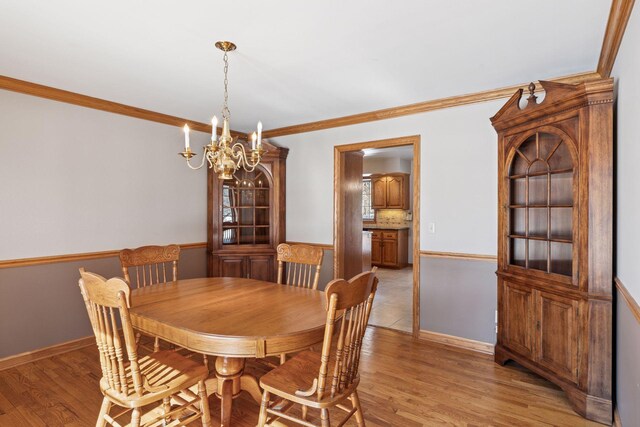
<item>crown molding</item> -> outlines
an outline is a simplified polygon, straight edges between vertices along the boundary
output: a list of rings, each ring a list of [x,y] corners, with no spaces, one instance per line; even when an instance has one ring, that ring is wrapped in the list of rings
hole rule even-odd
[[[620,46],[626,29],[627,24],[634,6],[634,0],[613,0],[612,3],[605,33],[602,46],[598,64],[597,71],[601,76],[606,78],[610,76]]]
[[[381,120],[389,119],[436,110],[510,97],[519,89],[526,89],[529,83],[522,84],[468,94],[443,98],[412,104],[330,119],[290,126],[269,130],[263,132],[263,137],[269,138],[309,132]],[[584,72],[576,74],[551,79],[547,79],[555,82],[575,84],[602,78],[595,72]]]
[[[43,85],[0,75],[0,89],[11,91],[52,100],[127,116],[174,126],[181,127],[187,123],[192,130],[207,133],[211,133],[212,129],[211,125],[131,106],[89,96]],[[238,137],[242,139],[247,139],[247,134],[231,130],[232,137]],[[223,130],[219,127],[219,133]]]

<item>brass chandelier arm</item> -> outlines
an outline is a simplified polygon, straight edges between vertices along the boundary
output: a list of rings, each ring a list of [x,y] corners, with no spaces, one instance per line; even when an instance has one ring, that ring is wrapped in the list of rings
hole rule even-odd
[[[247,157],[247,153],[244,147],[241,143],[237,142],[231,147],[233,157],[239,160],[239,164],[248,172],[254,172],[255,168],[259,163],[260,156],[258,154],[257,161],[252,151],[252,158],[251,162]]]

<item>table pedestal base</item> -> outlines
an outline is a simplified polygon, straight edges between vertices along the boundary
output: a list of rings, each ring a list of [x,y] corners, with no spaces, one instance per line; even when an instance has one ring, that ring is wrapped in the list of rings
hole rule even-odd
[[[239,395],[242,390],[248,392],[257,403],[261,403],[262,392],[256,378],[248,374],[244,374],[245,358],[224,357],[220,356],[216,358],[215,367],[215,378],[210,378],[205,381],[208,396],[214,394],[221,399],[221,427],[230,427],[232,400]]]

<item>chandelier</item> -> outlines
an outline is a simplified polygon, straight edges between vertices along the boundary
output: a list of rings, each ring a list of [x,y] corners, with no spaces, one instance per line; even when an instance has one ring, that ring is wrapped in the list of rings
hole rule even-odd
[[[189,129],[188,125],[184,124],[185,144],[185,150],[179,154],[185,158],[189,167],[195,170],[202,168],[206,161],[221,180],[232,179],[233,172],[242,167],[249,172],[253,171],[260,162],[263,152],[261,133],[262,133],[262,122],[257,123],[257,133],[253,132],[251,138],[251,152],[247,153],[244,146],[238,140],[231,137],[229,124],[230,116],[230,111],[228,107],[228,52],[236,49],[236,45],[228,41],[219,41],[214,45],[224,52],[224,102],[222,111],[223,125],[222,133],[218,139],[217,134],[218,119],[215,115],[212,120],[212,134],[210,144],[203,146],[204,153],[200,166],[191,166],[190,158],[196,155],[190,148]]]

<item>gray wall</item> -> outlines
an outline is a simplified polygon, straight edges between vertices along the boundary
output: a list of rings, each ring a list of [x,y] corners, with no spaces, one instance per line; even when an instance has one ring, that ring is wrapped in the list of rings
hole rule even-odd
[[[628,290],[635,301],[640,301],[640,221],[640,169],[637,164],[640,157],[640,57],[640,6],[636,3],[620,47],[612,75],[617,82],[615,183],[616,193],[615,220],[616,228],[615,244],[616,256],[615,274]],[[616,354],[616,402],[623,426],[640,426],[640,325],[632,316],[622,297],[618,295],[617,301]]]
[[[106,277],[123,276],[117,256],[99,259],[0,269],[0,359],[9,356],[89,336],[92,332],[78,285],[79,274],[77,270],[81,267]],[[206,248],[195,248],[182,250],[179,265],[179,278],[202,277],[206,276]]]
[[[421,280],[420,300],[421,308],[420,329],[475,340],[492,344],[496,342],[495,327],[495,312],[497,304],[495,271],[497,267],[496,262],[458,259],[437,258],[421,256],[420,272]]]
[[[615,383],[616,395],[616,402],[623,426],[640,426],[640,325],[622,296],[618,294],[616,306],[617,310],[615,325],[616,329]]]
[[[492,344],[496,343],[495,326],[495,311],[497,307],[496,282],[495,273],[497,266],[495,261],[485,261],[439,258],[421,256],[420,273],[421,286],[420,291],[421,316],[420,321],[420,329],[474,340]],[[319,288],[323,290],[328,282],[333,279],[333,250],[325,250]]]
[[[319,290],[324,290],[327,284],[333,279],[334,271],[333,265],[334,259],[334,250],[324,250],[323,262],[322,264],[319,282],[318,287]]]

